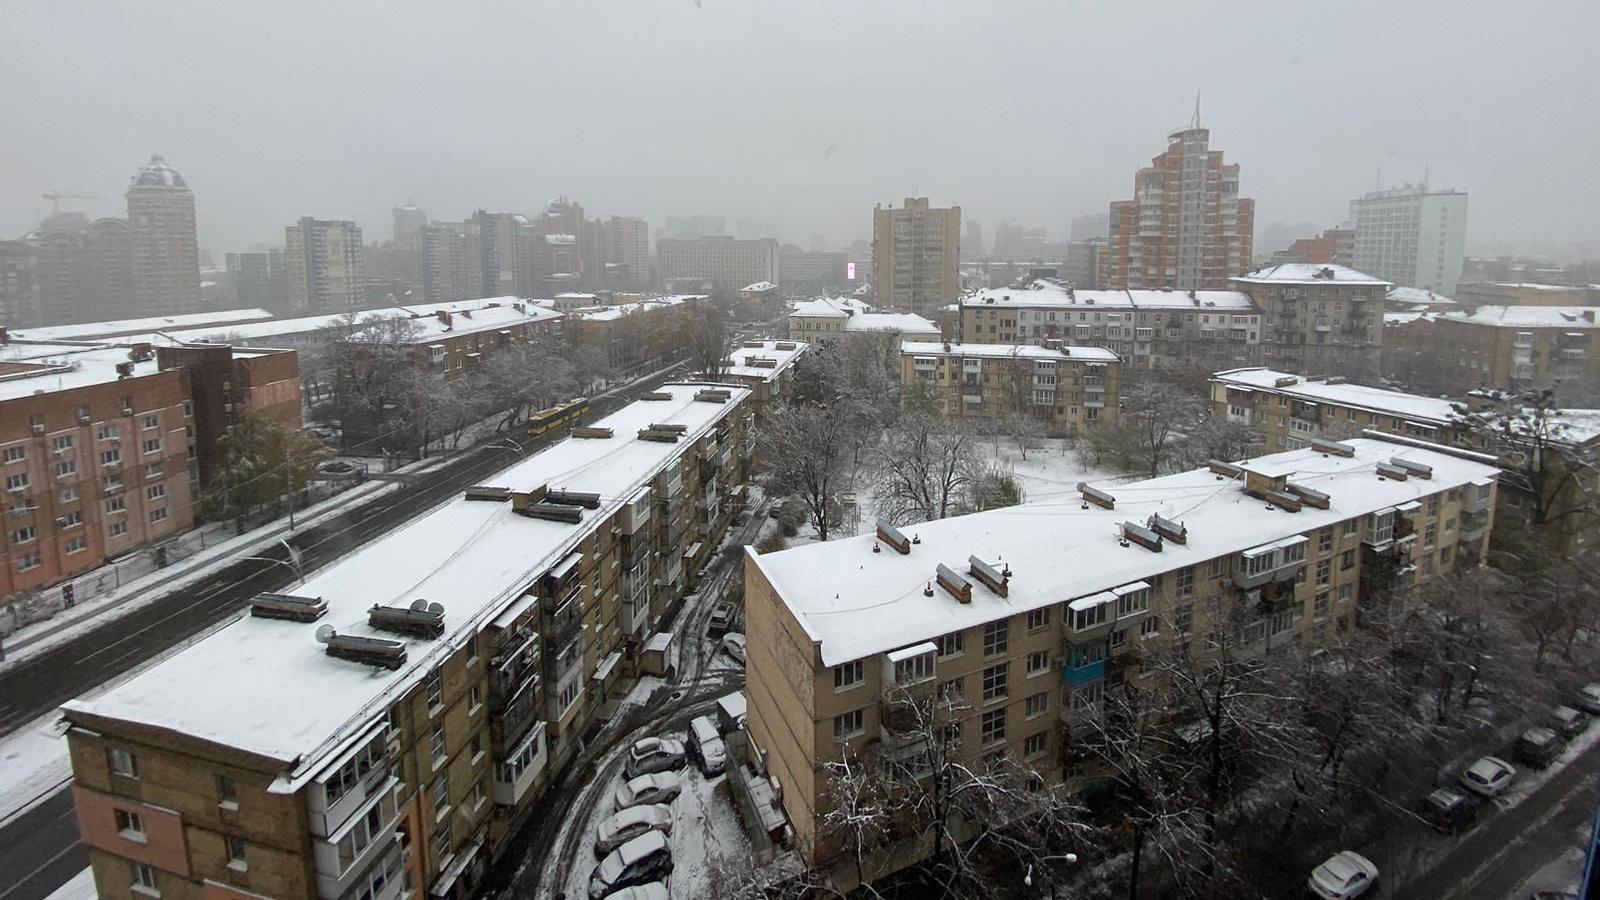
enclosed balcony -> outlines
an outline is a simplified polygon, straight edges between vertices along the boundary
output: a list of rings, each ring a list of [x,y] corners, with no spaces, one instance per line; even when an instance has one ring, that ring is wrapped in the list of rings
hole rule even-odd
[[[1302,534],[1245,550],[1235,557],[1233,568],[1233,579],[1236,586],[1245,589],[1255,588],[1274,582],[1293,581],[1303,569],[1305,564],[1307,540]]]
[[[1481,482],[1472,482],[1464,487],[1461,509],[1463,513],[1473,513],[1485,511],[1490,508],[1494,492],[1494,481],[1486,480]]]
[[[1475,542],[1481,540],[1488,530],[1490,513],[1485,509],[1477,512],[1463,512],[1460,517],[1458,528],[1458,537],[1461,542]]]
[[[885,732],[899,734],[918,731],[934,718],[934,695],[936,687],[936,669],[937,645],[930,642],[920,644],[890,652],[884,656],[881,681],[880,712],[881,723]]]

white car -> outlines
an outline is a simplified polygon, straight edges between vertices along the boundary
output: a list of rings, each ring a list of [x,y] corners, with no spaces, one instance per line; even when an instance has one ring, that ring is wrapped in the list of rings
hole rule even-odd
[[[1514,766],[1496,757],[1486,756],[1473,763],[1460,777],[1460,783],[1469,790],[1483,797],[1490,798],[1497,796],[1506,788],[1515,777],[1517,770]]]
[[[1313,870],[1308,878],[1307,885],[1316,896],[1329,900],[1344,900],[1361,896],[1372,888],[1379,876],[1378,868],[1369,859],[1358,853],[1346,850],[1338,853]]]
[[[1594,714],[1600,714],[1600,683],[1590,683],[1580,689],[1574,699],[1573,705],[1582,710]]]
[[[682,792],[682,781],[676,773],[654,773],[639,776],[618,787],[614,793],[615,809],[620,810],[643,804],[669,804]]]
[[[663,880],[673,869],[671,846],[665,835],[658,831],[650,831],[624,844],[605,858],[595,869],[590,881],[589,892],[590,900],[599,900],[624,888]]]
[[[747,656],[746,650],[747,646],[745,634],[733,632],[725,635],[721,643],[721,650],[741,665],[745,665]]]
[[[726,747],[714,721],[710,716],[700,716],[690,722],[689,745],[690,754],[696,759],[702,772],[709,778],[722,774],[726,768]]]
[[[649,737],[637,741],[632,747],[625,765],[625,773],[628,778],[633,778],[643,774],[681,769],[686,764],[685,749],[681,741],[665,738]]]
[[[673,824],[670,807],[662,804],[652,804],[629,807],[611,815],[599,827],[595,848],[597,856],[603,857],[630,840],[650,831],[661,831],[667,835],[671,834]]]

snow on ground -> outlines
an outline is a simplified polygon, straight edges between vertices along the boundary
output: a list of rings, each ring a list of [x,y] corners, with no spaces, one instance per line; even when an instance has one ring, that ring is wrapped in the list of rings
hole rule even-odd
[[[0,739],[0,823],[8,821],[53,792],[70,777],[70,762],[65,741],[57,725],[60,716],[53,712],[28,723]]]
[[[1506,760],[1517,767],[1517,776],[1503,794],[1493,802],[1502,809],[1509,809],[1517,805],[1567,767],[1579,756],[1600,742],[1600,727],[1592,722],[1587,729],[1570,740],[1555,761],[1542,770],[1520,763],[1513,759]]]
[[[65,883],[50,895],[46,900],[97,900],[98,896],[93,876],[93,870],[87,867]]]
[[[724,774],[708,779],[692,763],[678,773],[684,780],[684,791],[671,805],[673,816],[672,846],[674,869],[668,882],[672,896],[689,898],[713,895],[714,879],[753,869],[752,850],[743,832]],[[589,881],[600,860],[592,854],[601,824],[615,812],[611,793],[626,780],[620,770],[610,781],[599,787],[602,799],[588,822],[567,824],[582,829],[582,850],[563,887],[568,898],[587,897]],[[660,735],[686,742],[687,732],[677,731]]]
[[[1063,439],[1046,439],[1038,441],[1028,452],[1025,461],[1014,440],[1002,439],[997,452],[992,454],[1002,466],[1010,470],[1023,490],[1024,503],[1077,495],[1077,483],[1088,481],[1095,484],[1130,480],[1136,477],[1086,465],[1081,459],[1074,443]]]

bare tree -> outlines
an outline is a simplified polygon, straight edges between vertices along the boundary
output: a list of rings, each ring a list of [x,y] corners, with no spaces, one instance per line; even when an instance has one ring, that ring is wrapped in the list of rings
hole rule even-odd
[[[956,512],[959,504],[967,497],[982,472],[977,436],[964,424],[926,416],[909,416],[887,431],[871,462],[875,496],[880,514],[897,525],[944,518]]]
[[[692,369],[703,377],[713,381],[721,380],[726,370],[729,352],[729,340],[726,322],[723,312],[714,305],[707,304],[696,307],[685,320],[686,335],[684,341],[689,351]]]
[[[826,541],[842,515],[844,495],[854,489],[857,466],[854,452],[860,427],[856,410],[847,401],[817,404],[796,404],[773,410],[757,437],[761,457],[767,466],[770,492],[776,496],[796,496],[800,498],[820,539]]]

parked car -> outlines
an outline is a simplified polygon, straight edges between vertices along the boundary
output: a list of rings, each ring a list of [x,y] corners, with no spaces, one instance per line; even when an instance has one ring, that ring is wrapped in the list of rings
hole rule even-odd
[[[1600,683],[1590,683],[1580,689],[1574,698],[1573,706],[1590,714],[1600,714]]]
[[[642,804],[670,804],[682,791],[681,778],[675,773],[653,773],[636,777],[619,786],[614,793],[615,807],[619,810]]]
[[[717,699],[717,716],[719,731],[725,735],[735,731],[744,729],[747,719],[747,701],[745,695],[741,692],[734,692]]]
[[[1479,801],[1471,795],[1449,788],[1440,788],[1427,795],[1422,806],[1422,815],[1435,829],[1443,833],[1458,834],[1467,828],[1477,816],[1480,806]]]
[[[726,747],[711,716],[701,716],[691,721],[689,730],[688,749],[703,773],[709,778],[724,773],[726,765]]]
[[[1364,895],[1378,880],[1379,870],[1370,860],[1358,853],[1346,850],[1339,852],[1312,871],[1307,883],[1312,892],[1325,900],[1346,900]]]
[[[1519,761],[1540,769],[1545,768],[1558,757],[1563,747],[1563,740],[1554,730],[1542,727],[1536,727],[1525,730],[1519,737],[1514,748],[1515,756]]]
[[[1501,793],[1515,777],[1517,771],[1514,766],[1496,757],[1486,756],[1478,760],[1461,775],[1460,783],[1469,790],[1481,796],[1491,798]]]
[[[650,831],[625,843],[607,856],[595,869],[590,882],[589,893],[591,900],[600,900],[622,888],[660,881],[673,870],[671,847],[665,835],[658,831]]]
[[[605,900],[670,900],[670,894],[665,882],[655,881],[647,884],[631,886],[606,895]]]
[[[675,770],[686,766],[686,757],[683,743],[675,739],[649,737],[637,741],[630,750],[624,769],[626,777],[631,779],[643,774]]]
[[[733,632],[725,635],[721,643],[721,650],[742,666],[745,665],[747,655],[746,651],[747,645],[745,634]]]
[[[709,621],[708,633],[712,638],[720,637],[728,632],[732,626],[736,615],[736,610],[733,603],[728,601],[720,601],[714,605]]]
[[[661,831],[670,836],[673,824],[670,806],[661,804],[632,806],[615,813],[602,822],[599,828],[595,848],[597,856],[602,858],[625,843],[649,831]]]
[[[1584,713],[1565,704],[1554,708],[1550,715],[1551,727],[1566,738],[1572,738],[1583,732],[1589,723],[1589,717]]]

